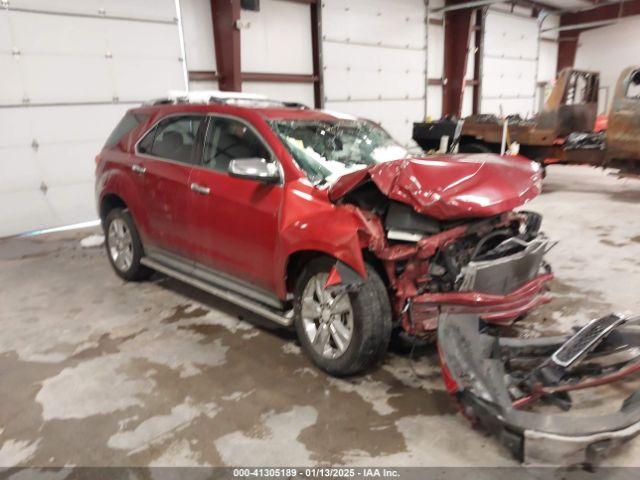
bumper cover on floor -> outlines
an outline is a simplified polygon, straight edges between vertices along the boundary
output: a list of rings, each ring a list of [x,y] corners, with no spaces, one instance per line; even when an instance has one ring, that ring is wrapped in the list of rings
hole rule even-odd
[[[640,389],[631,394],[616,412],[593,416],[573,415],[569,412],[557,413],[541,413],[521,408],[538,400],[552,399],[572,408],[566,395],[569,391],[621,380],[615,369],[632,372],[640,360],[634,357],[619,365],[609,366],[604,376],[582,379],[577,376],[577,370],[564,371],[551,363],[550,355],[570,338],[557,337],[527,340],[502,338],[483,333],[483,323],[477,315],[463,314],[443,314],[439,320],[438,335],[438,346],[443,377],[448,390],[457,400],[465,416],[497,437],[522,462],[536,464],[556,464],[569,465],[596,461],[614,447],[640,433]],[[636,331],[620,331],[602,342],[581,361],[583,365],[606,353],[605,347],[619,353],[622,347],[635,348],[640,336]],[[514,373],[506,367],[523,358],[528,361],[539,354],[540,361],[522,381],[514,382]]]

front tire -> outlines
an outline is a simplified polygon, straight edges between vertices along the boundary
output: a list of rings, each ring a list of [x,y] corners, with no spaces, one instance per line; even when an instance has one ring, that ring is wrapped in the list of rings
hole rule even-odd
[[[388,296],[383,282],[377,272],[370,266],[366,265],[367,277],[354,291],[345,291],[342,284],[324,288],[329,272],[336,262],[329,258],[321,258],[310,262],[297,280],[295,291],[295,326],[299,340],[305,353],[319,368],[332,375],[340,377],[348,376],[363,372],[383,358],[387,350],[391,333],[391,310]]]
[[[137,229],[133,220],[128,210],[117,208],[110,211],[104,222],[105,244],[107,255],[112,266],[117,275],[123,279],[129,281],[139,281],[147,278],[154,272],[141,264],[140,261],[144,255],[143,249]]]

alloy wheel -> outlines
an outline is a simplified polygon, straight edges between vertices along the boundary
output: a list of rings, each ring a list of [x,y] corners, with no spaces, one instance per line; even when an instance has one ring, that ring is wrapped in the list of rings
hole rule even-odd
[[[352,339],[354,326],[352,305],[347,292],[339,287],[324,287],[328,278],[328,273],[319,273],[310,278],[303,292],[301,306],[301,314],[304,330],[309,341],[315,351],[325,358],[334,359],[343,355],[347,350]]]
[[[131,233],[125,222],[121,218],[116,218],[109,224],[108,239],[109,254],[114,264],[119,271],[126,272],[131,266],[133,262],[133,242]]]

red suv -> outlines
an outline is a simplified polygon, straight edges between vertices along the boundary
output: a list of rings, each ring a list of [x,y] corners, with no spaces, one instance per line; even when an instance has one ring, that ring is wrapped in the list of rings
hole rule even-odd
[[[349,375],[362,371],[384,355],[393,330],[426,339],[433,336],[442,312],[476,313],[486,322],[506,325],[547,300],[545,284],[552,276],[542,259],[549,242],[538,233],[540,218],[536,213],[512,211],[540,193],[541,172],[536,164],[520,158],[505,159],[490,154],[413,158],[379,126],[365,119],[252,97],[200,92],[197,102],[194,95],[174,96],[131,109],[116,127],[97,159],[97,199],[109,260],[120,278],[140,281],[156,270],[229,300],[285,326],[294,325],[303,348],[316,365],[333,375]]]

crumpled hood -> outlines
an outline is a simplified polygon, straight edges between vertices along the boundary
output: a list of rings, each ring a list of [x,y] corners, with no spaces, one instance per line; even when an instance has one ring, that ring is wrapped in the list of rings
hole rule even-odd
[[[397,160],[379,164],[346,175],[338,179],[329,189],[329,198],[335,202],[363,183],[370,180],[390,199],[411,205],[417,212],[440,220],[461,218],[493,216],[513,209],[536,197],[540,192],[542,176],[541,168],[535,163],[521,157],[503,157],[493,154],[462,154],[434,157]]]

